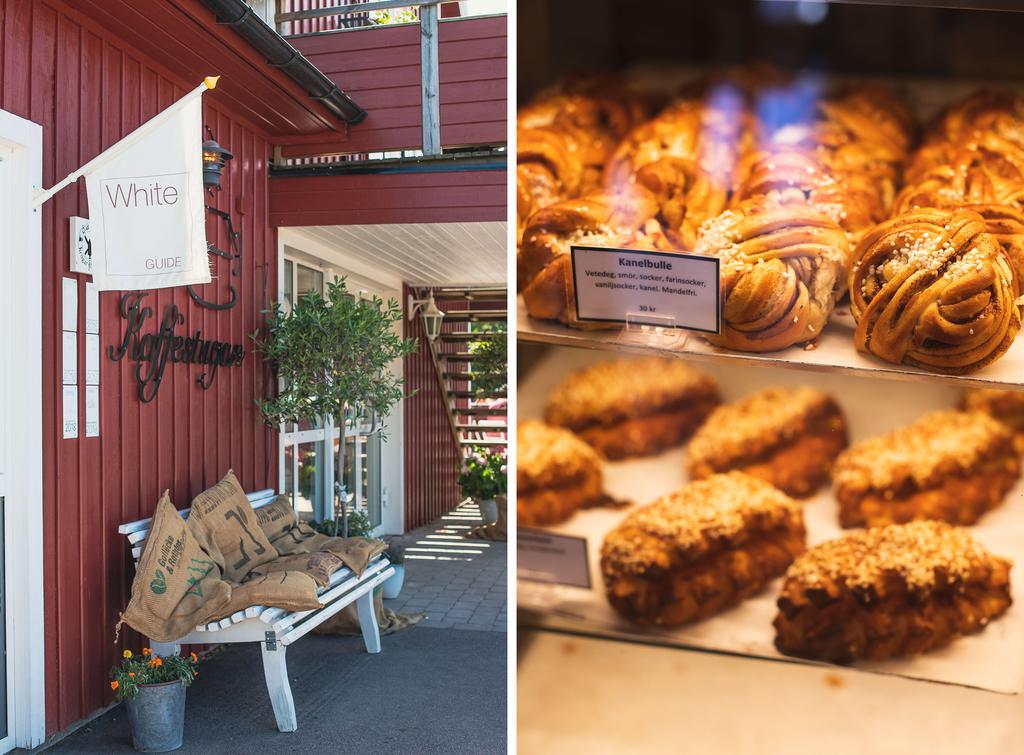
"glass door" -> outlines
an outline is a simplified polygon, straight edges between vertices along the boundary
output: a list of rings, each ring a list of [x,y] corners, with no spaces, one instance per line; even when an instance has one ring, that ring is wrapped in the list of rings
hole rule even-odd
[[[356,421],[350,419],[346,422],[345,435],[345,463],[344,476],[346,491],[346,507],[351,511],[359,511],[367,516],[373,529],[382,524],[381,455],[381,439],[380,434],[367,419],[362,418]],[[335,456],[338,450],[339,432],[335,427],[332,432],[332,446]]]

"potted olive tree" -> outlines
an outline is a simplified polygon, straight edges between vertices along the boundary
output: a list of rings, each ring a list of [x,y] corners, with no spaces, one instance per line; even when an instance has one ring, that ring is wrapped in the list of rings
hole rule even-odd
[[[344,277],[328,284],[326,298],[315,291],[300,297],[289,314],[278,302],[270,312],[265,332],[252,335],[258,349],[276,372],[281,384],[278,395],[258,402],[266,422],[271,425],[306,421],[316,423],[332,417],[340,429],[350,414],[373,418],[373,432],[382,432],[376,419],[386,415],[403,396],[403,380],[389,369],[393,361],[416,351],[416,339],[403,339],[394,329],[402,318],[401,308],[394,299],[385,302],[378,297],[363,299],[348,292]],[[335,499],[334,533],[348,537],[348,517],[344,479],[344,437],[339,443],[335,473]]]
[[[124,651],[121,663],[111,670],[111,686],[119,701],[126,701],[133,746],[137,751],[151,753],[166,752],[178,749],[182,746],[186,689],[198,674],[197,667],[198,659],[194,652],[186,657],[177,655],[162,657],[153,655],[147,647],[139,656],[128,650]]]

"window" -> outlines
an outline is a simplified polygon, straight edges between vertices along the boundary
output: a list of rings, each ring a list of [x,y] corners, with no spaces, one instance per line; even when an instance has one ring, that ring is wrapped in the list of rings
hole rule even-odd
[[[284,262],[284,280],[283,303],[287,312],[291,311],[297,298],[315,290],[323,295],[325,291],[324,272],[286,258]]]

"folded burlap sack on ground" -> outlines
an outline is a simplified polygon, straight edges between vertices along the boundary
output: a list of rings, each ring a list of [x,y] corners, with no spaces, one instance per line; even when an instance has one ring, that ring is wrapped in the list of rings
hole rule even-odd
[[[387,549],[383,541],[371,538],[355,537],[346,538],[329,536],[319,533],[307,524],[300,522],[287,497],[283,495],[256,511],[257,520],[263,532],[282,557],[320,552],[329,552],[340,558],[341,562],[357,575],[361,575],[371,560]]]
[[[222,480],[212,487],[199,494],[193,501],[188,519],[188,526],[201,546],[220,567],[225,579],[240,584],[253,569],[278,557],[278,553],[258,524],[256,515],[233,471],[229,470]]]
[[[203,550],[195,537],[170,501],[169,491],[165,491],[158,504],[138,563],[128,606],[120,618],[116,632],[124,622],[152,640],[170,642],[188,634],[196,625],[210,620],[230,603],[233,588],[222,579],[221,568]]]
[[[382,588],[378,587],[374,592],[374,606],[381,635],[388,635],[417,624],[424,618],[425,614],[421,613],[409,614],[399,614],[389,608],[384,608],[382,600]],[[324,622],[313,630],[314,634],[331,635],[362,635],[356,604],[352,603]]]

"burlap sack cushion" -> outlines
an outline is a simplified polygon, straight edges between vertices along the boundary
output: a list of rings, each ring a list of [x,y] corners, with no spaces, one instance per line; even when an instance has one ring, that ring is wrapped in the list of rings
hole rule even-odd
[[[340,557],[327,551],[319,551],[312,553],[305,553],[282,556],[258,567],[251,572],[252,577],[291,571],[301,572],[310,576],[321,587],[327,587],[332,575],[344,565]]]
[[[188,522],[188,526],[202,547],[219,566],[228,581],[241,583],[253,568],[277,558],[278,553],[259,525],[254,511],[235,475],[230,469],[220,482],[200,494],[193,500]]]
[[[261,576],[254,576],[242,584],[233,586],[230,601],[209,620],[222,618],[252,606],[278,607],[294,611],[315,610],[321,605],[317,597],[317,586],[313,578],[306,574],[296,571],[287,571]]]
[[[220,567],[207,556],[171,502],[169,492],[165,491],[158,504],[137,567],[129,603],[118,625],[124,622],[152,640],[166,642],[177,640],[191,632],[196,625],[209,620],[229,603],[232,593],[231,586],[222,580]]]
[[[277,496],[272,502],[259,508],[255,512],[258,524],[271,543],[286,532],[297,523],[297,519],[288,496],[283,494]]]
[[[387,549],[383,541],[361,537],[343,538],[320,534],[307,524],[299,521],[287,497],[279,496],[275,501],[257,510],[257,516],[261,527],[281,556],[308,554],[324,551],[334,554],[357,575],[361,575],[370,561]]]

